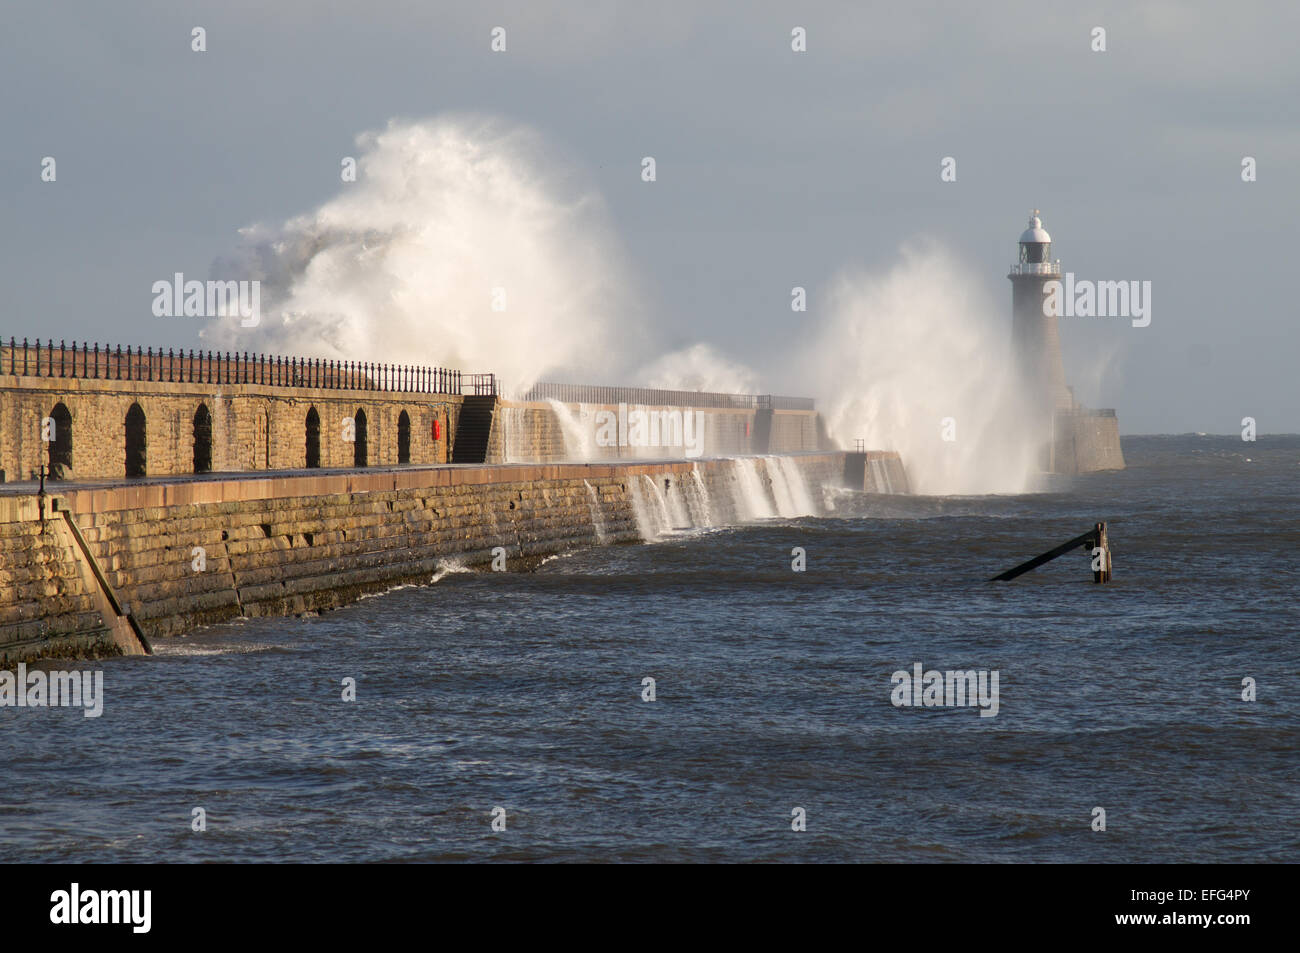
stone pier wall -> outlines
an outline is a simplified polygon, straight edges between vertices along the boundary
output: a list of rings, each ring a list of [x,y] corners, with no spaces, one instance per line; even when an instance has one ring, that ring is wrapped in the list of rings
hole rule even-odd
[[[129,417],[133,414],[144,440],[141,461],[145,476],[172,476],[196,473],[196,443],[207,440],[210,472],[353,467],[357,462],[357,438],[364,437],[366,466],[427,465],[449,462],[460,421],[462,396],[366,389],[366,380],[356,377],[351,388],[322,388],[246,383],[210,383],[82,377],[42,377],[0,373],[0,479],[6,482],[34,480],[40,467],[63,461],[73,481],[140,476],[128,469]],[[666,459],[686,456],[682,447],[656,443],[640,446],[617,405],[564,404],[565,422],[550,403],[499,400],[493,417],[486,458],[488,463],[557,462],[568,460]],[[701,457],[755,453],[791,453],[833,449],[814,410],[707,408],[631,405],[628,412],[703,416]],[[596,438],[599,413],[610,412],[621,426],[624,446],[600,446]],[[64,445],[47,440],[47,420],[53,422]],[[402,429],[410,436],[406,460],[399,459]],[[309,450],[311,426],[317,427],[315,463]],[[585,440],[591,453],[583,457],[572,445]],[[198,420],[205,410],[209,422],[204,436]],[[0,370],[8,364],[0,352]]]
[[[319,422],[319,467],[353,467],[355,444],[343,423],[348,419],[356,429],[359,411],[364,414],[368,466],[398,464],[399,419],[404,411],[409,422],[411,464],[446,463],[462,397],[447,395],[260,385],[33,377],[0,374],[0,467],[8,482],[34,479],[40,463],[50,463],[50,445],[43,439],[42,421],[62,406],[69,412],[72,470],[75,480],[126,476],[126,417],[133,405],[143,411],[145,428],[145,472],[148,477],[194,473],[195,416],[201,406],[211,415],[211,469],[215,472],[306,468],[308,414],[314,408]],[[436,420],[440,436],[432,437]]]
[[[1125,468],[1117,419],[1113,414],[1074,413],[1056,415],[1055,472],[1072,475]]]
[[[628,439],[626,422],[617,424],[624,434],[624,446],[601,446],[597,439],[601,412],[610,414],[620,422],[618,405],[568,403],[561,405],[568,414],[569,432],[566,443],[565,427],[550,402],[499,401],[488,446],[488,463],[549,462],[583,459],[576,444],[584,443],[588,460],[662,459],[682,456],[682,448],[658,445],[636,446],[636,438]],[[700,413],[703,424],[700,455],[706,457],[733,454],[773,453],[782,454],[836,449],[825,436],[815,411],[703,408],[662,405],[627,405],[627,412],[687,414]]]
[[[339,474],[259,476],[191,482],[144,482],[124,486],[57,490],[41,504],[35,496],[0,496],[0,665],[37,657],[112,654],[116,652],[93,579],[76,564],[81,557],[54,523],[68,510],[119,601],[127,606],[150,641],[242,616],[283,615],[330,608],[402,583],[427,583],[448,559],[469,566],[490,563],[494,546],[506,549],[508,570],[527,569],[545,555],[593,545],[639,539],[631,481],[689,479],[696,469],[713,497],[718,522],[735,521],[735,464],[724,459],[693,462],[430,467]],[[843,483],[844,454],[832,452],[792,456],[810,487]]]

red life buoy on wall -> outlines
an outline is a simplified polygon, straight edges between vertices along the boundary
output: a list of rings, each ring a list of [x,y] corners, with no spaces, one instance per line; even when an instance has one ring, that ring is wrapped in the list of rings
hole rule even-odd
[[[440,439],[441,431],[440,421],[435,418],[432,423],[432,438],[436,441]]]

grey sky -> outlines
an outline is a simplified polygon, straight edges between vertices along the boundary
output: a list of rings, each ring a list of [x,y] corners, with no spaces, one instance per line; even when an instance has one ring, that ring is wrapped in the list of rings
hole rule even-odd
[[[1142,330],[1116,319],[1062,321],[1067,375],[1087,404],[1117,407],[1124,432],[1235,431],[1249,414],[1264,432],[1300,432],[1294,238],[1300,214],[1300,60],[1294,53],[1300,10],[1294,3],[712,4],[604,4],[601,14],[545,3],[37,3],[6,5],[0,35],[3,334],[191,347],[200,324],[151,315],[149,285],[178,271],[200,278],[237,243],[237,228],[306,213],[339,192],[339,157],[356,153],[353,138],[390,120],[472,110],[526,122],[544,135],[605,198],[655,325],[655,353],[702,341],[763,371],[774,392],[793,388],[778,358],[817,314],[818,291],[847,265],[887,271],[905,240],[934,237],[970,264],[1010,315],[1009,265],[1029,208],[1038,206],[1065,268],[1084,278],[1151,280],[1154,319]],[[790,313],[791,286],[810,289],[809,314]],[[642,155],[656,156],[659,180],[649,187],[638,178]],[[507,27],[509,52],[490,53],[489,29]],[[939,182],[940,157],[957,158],[958,182]],[[190,52],[191,27],[207,28],[208,53]],[[808,53],[790,52],[791,27],[807,28]],[[40,158],[57,158],[58,182],[40,182]],[[1091,27],[1106,27],[1108,52],[1090,51]],[[1241,158],[1258,159],[1258,182],[1241,182]]]

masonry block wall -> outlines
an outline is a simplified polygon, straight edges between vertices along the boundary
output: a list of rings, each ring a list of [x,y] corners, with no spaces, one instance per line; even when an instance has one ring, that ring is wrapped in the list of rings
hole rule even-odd
[[[563,404],[561,412],[548,402],[501,401],[497,403],[486,461],[497,463],[550,462],[586,459],[594,460],[682,458],[683,451],[668,448],[599,446],[595,440],[601,411],[618,415],[617,405]],[[675,412],[683,415],[699,411],[703,416],[702,456],[804,452],[835,449],[819,426],[816,411],[772,410],[770,432],[764,436],[756,418],[760,410],[629,405],[628,411]],[[560,420],[559,413],[566,413],[567,421]]]
[[[776,453],[802,452],[835,449],[834,444],[824,436],[824,428],[820,427],[818,414],[813,411],[791,411],[777,409],[773,414],[769,452]]]
[[[563,464],[505,467],[489,465],[310,475],[282,475],[62,490],[41,503],[33,496],[0,496],[0,666],[39,657],[114,653],[106,622],[55,514],[68,511],[120,601],[128,605],[151,640],[241,616],[280,615],[330,608],[399,584],[427,584],[446,559],[473,566],[490,562],[497,545],[507,550],[507,570],[526,569],[547,555],[575,548],[640,539],[635,513],[635,481],[700,478],[708,488],[718,523],[738,520],[735,465],[721,459],[700,462]],[[793,456],[810,487],[841,484],[845,466],[842,452]],[[195,570],[195,548],[203,550],[203,569]]]
[[[1055,450],[1056,472],[1073,475],[1106,470],[1125,469],[1117,418],[1111,415],[1075,413],[1057,415],[1056,420],[1056,443]]]
[[[42,423],[60,404],[68,410],[71,434],[72,473],[76,480],[126,477],[127,416],[133,405],[143,411],[145,474],[153,477],[194,473],[195,415],[203,405],[211,416],[211,469],[217,471],[296,469],[307,467],[308,413],[314,409],[319,419],[319,467],[352,467],[356,443],[346,440],[345,418],[356,428],[358,411],[365,414],[366,465],[398,465],[399,420],[404,411],[409,421],[409,463],[417,464],[446,463],[461,400],[459,396],[242,384],[215,384],[52,378],[0,375],[0,466],[9,481],[34,479],[40,464],[50,462],[50,446],[42,438]],[[433,439],[433,422],[438,421],[439,439]]]

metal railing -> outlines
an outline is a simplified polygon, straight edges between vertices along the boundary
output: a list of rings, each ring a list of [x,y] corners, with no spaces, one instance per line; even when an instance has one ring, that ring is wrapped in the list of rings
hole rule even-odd
[[[1019,262],[1011,265],[1009,275],[1042,275],[1059,277],[1061,273],[1059,262],[1039,262],[1033,263]]]
[[[567,384],[545,382],[535,384],[525,392],[511,398],[523,401],[542,401],[552,399],[565,403],[660,405],[738,409],[770,409],[815,410],[814,398],[739,394],[632,387]]]
[[[497,380],[495,374],[489,373],[485,374],[471,374],[465,376],[465,382],[469,387],[461,393],[477,396],[496,396],[498,392],[497,387]]]
[[[187,383],[241,384],[345,390],[360,390],[439,394],[462,394],[463,377],[469,377],[478,388],[483,377],[491,380],[492,393],[495,389],[495,375],[463,375],[461,371],[444,368],[369,362],[317,359],[258,354],[185,350],[115,346],[72,342],[19,342],[12,336],[7,346],[0,338],[0,373],[22,376]]]
[[[1113,408],[1088,408],[1077,406],[1069,409],[1057,410],[1057,416],[1098,417],[1116,417],[1116,410]]]
[[[469,374],[446,368],[231,352],[115,346],[89,343],[17,340],[13,336],[7,345],[0,338],[0,374],[35,377],[215,384],[248,384],[283,387],[485,396],[498,396],[502,393],[495,373]],[[628,404],[743,409],[815,410],[814,398],[723,393],[632,387],[539,383],[514,399],[529,401],[558,400],[565,403]]]

